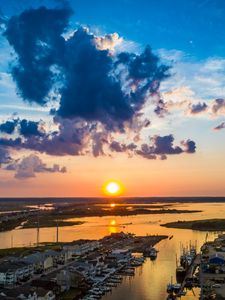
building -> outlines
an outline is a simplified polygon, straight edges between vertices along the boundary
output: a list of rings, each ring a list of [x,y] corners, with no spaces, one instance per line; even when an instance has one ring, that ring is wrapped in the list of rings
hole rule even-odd
[[[111,254],[112,257],[115,257],[118,262],[126,262],[130,260],[131,258],[131,251],[127,249],[116,249],[112,251]]]
[[[214,265],[223,265],[225,264],[225,260],[223,256],[217,253],[215,254],[210,256],[209,259],[209,264]]]
[[[0,264],[0,285],[3,286],[11,286],[21,281],[24,281],[30,278],[33,274],[34,270],[32,264],[28,262],[20,261],[14,260],[16,261],[7,261]]]
[[[40,274],[49,270],[54,267],[54,257],[49,253],[40,253],[38,252],[25,257],[24,257],[23,261],[25,262],[33,265],[34,273]]]
[[[42,288],[18,287],[20,288],[4,290],[0,295],[2,300],[6,299],[12,299],[31,300],[55,300],[56,298],[53,292]]]
[[[71,288],[81,288],[84,284],[84,278],[79,272],[69,269],[71,270],[61,270],[60,273],[57,274],[57,283],[60,287],[61,288],[61,292],[68,290]]]
[[[86,254],[99,248],[100,247],[100,243],[96,240],[78,240],[64,246],[63,249],[71,253],[72,256],[80,256]]]

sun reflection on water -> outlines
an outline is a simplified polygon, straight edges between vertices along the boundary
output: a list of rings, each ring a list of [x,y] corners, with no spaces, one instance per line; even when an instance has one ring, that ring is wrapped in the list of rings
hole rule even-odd
[[[108,229],[109,233],[111,234],[112,233],[117,233],[118,231],[118,227],[115,219],[112,219],[109,224]]]

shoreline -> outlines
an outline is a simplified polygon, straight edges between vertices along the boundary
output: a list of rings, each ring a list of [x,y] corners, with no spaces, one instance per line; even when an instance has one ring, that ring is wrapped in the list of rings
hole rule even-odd
[[[90,207],[86,205],[86,207],[82,207],[78,206],[69,209],[64,207],[60,209],[56,209],[51,211],[44,210],[36,211],[34,215],[24,215],[22,211],[22,215],[12,219],[4,220],[0,223],[0,232],[4,232],[13,230],[19,228],[17,229],[37,228],[37,223],[40,228],[50,228],[58,226],[61,227],[78,225],[82,225],[85,221],[79,220],[74,221],[70,219],[78,219],[90,217],[124,216],[124,217],[140,215],[153,215],[157,214],[161,215],[166,214],[182,214],[195,213],[202,212],[199,210],[186,210],[171,208],[168,209],[166,208],[155,209],[138,206],[139,205],[135,206],[130,209],[126,206],[117,206],[113,207],[107,206],[92,206]]]
[[[185,229],[203,231],[225,231],[225,219],[208,219],[204,220],[200,220],[184,221],[169,222],[169,223],[162,224],[159,226],[170,228]]]

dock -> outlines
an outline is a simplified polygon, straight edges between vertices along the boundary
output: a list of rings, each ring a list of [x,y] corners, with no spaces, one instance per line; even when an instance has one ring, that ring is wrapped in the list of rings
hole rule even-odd
[[[189,278],[192,278],[197,267],[198,266],[200,265],[201,259],[201,254],[197,254],[195,258],[189,267],[184,278],[183,282],[182,282],[180,290],[177,295],[179,297],[181,297],[183,294],[184,289],[186,284],[186,280]]]

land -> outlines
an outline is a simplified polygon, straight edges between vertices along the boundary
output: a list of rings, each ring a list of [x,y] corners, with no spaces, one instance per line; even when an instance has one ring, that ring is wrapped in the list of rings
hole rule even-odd
[[[201,262],[200,266],[201,272],[200,271],[201,293],[201,299],[213,299],[220,300],[225,299],[225,234],[220,234],[214,241],[210,241],[205,243],[201,248]]]
[[[29,255],[33,253],[39,252],[43,252],[47,250],[52,250],[59,251],[62,247],[62,246],[66,244],[67,243],[40,243],[38,246],[22,247],[8,248],[4,249],[0,249],[0,259],[6,257],[10,256],[19,257],[23,257]]]
[[[60,226],[58,227],[69,226],[80,225],[84,223],[84,221],[70,220],[69,219],[68,215],[67,217],[62,215],[48,213],[44,212],[40,212],[39,214],[38,210],[36,213],[31,215],[28,213],[18,213],[17,216],[4,216],[0,222],[0,232],[13,230],[17,228],[19,229],[30,228],[35,228],[39,225],[39,228],[49,227],[53,227]]]
[[[173,222],[162,224],[160,225],[162,226],[170,228],[174,228],[187,229],[203,231],[225,231],[225,219],[208,219],[204,220],[200,220],[186,221],[181,221]]]
[[[63,220],[63,216],[58,217],[53,215],[46,215],[39,217],[39,222],[38,220],[39,226],[40,228],[49,227],[53,227],[60,226],[58,227],[69,226],[80,225],[84,223],[83,221],[75,221],[64,219]],[[36,228],[37,226],[37,218],[35,217],[31,218],[30,218],[26,221],[24,223],[21,227],[22,228]]]
[[[0,270],[6,275],[10,267],[13,280],[9,279],[4,276],[0,278],[0,292],[8,297],[17,295],[21,295],[28,291],[32,296],[34,292],[39,293],[40,288],[44,289],[46,293],[50,291],[55,295],[56,299],[73,300],[82,298],[88,295],[85,299],[96,299],[96,294],[98,299],[104,294],[111,291],[112,287],[117,286],[122,280],[122,276],[135,276],[134,269],[143,264],[145,259],[143,255],[137,257],[131,253],[138,252],[143,254],[150,250],[155,244],[168,237],[163,235],[145,236],[137,236],[133,234],[120,232],[105,237],[99,240],[80,240],[69,243],[54,243],[44,244],[29,248],[6,249],[0,250]],[[36,256],[36,261],[30,258]],[[25,265],[30,267],[25,269]]]
[[[134,205],[116,204],[112,207],[110,204],[96,204],[92,205],[85,203],[87,204],[66,204],[62,206],[51,207],[51,209],[27,209],[16,212],[3,213],[0,217],[0,231],[8,231],[17,228],[23,229],[26,228],[35,228],[38,226],[41,228],[45,227],[68,226],[80,225],[85,222],[81,220],[77,220],[78,218],[91,217],[118,216],[125,216],[155,214],[177,214],[196,213],[202,211],[196,210],[186,210],[173,208],[171,204],[160,204],[144,205],[132,204]]]
[[[0,232],[6,231],[10,231],[21,225],[22,221],[23,223],[23,218],[19,218],[17,219],[7,220],[3,220],[0,224]]]

